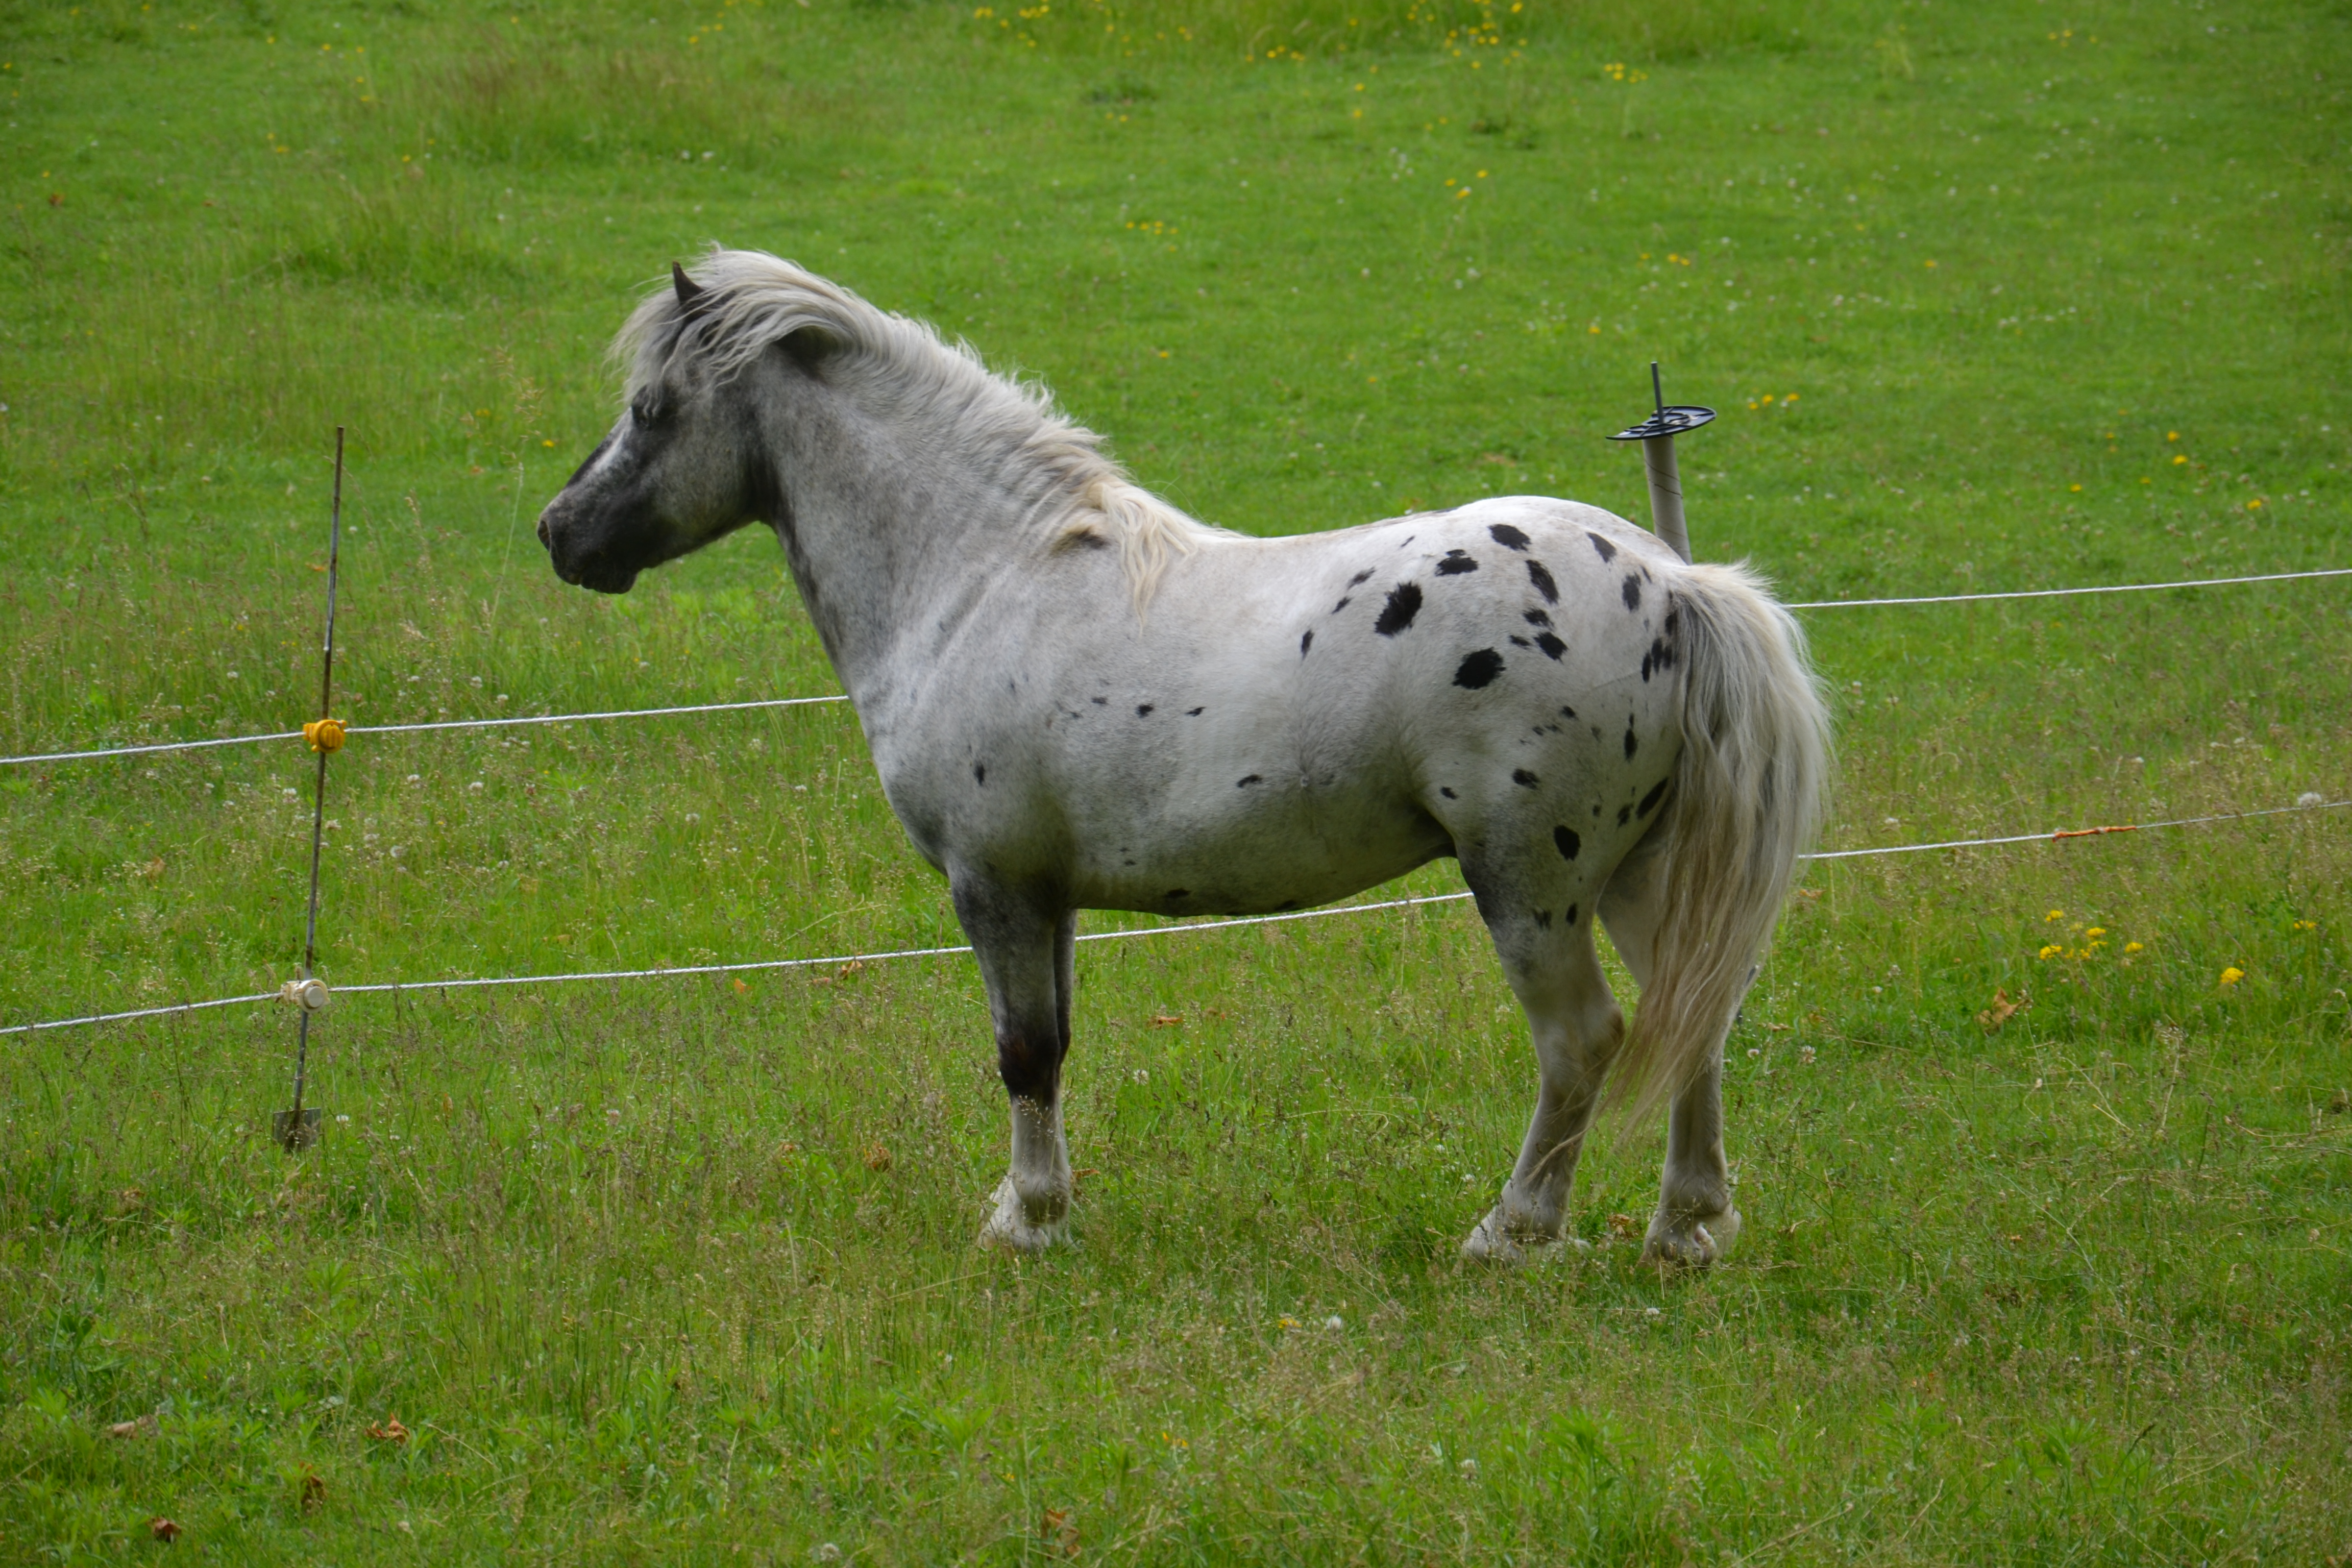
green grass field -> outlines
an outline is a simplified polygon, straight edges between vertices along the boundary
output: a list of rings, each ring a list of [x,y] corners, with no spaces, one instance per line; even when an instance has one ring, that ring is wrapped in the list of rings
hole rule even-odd
[[[189,1555],[232,1563],[2340,1563],[2352,1558],[2352,812],[2192,829],[1817,866],[1729,1047],[1730,1144],[1748,1228],[1724,1267],[1663,1279],[1635,1265],[1659,1134],[1588,1153],[1571,1222],[1591,1251],[1519,1274],[1455,1261],[1513,1157],[1535,1080],[1523,1026],[1463,904],[1086,946],[1069,1103],[1081,1246],[1028,1264],[971,1250],[1005,1139],[980,983],[968,962],[341,1001],[313,1037],[322,1143],[289,1158],[265,1134],[290,1091],[291,1017],[257,1008],[0,1040],[0,1561]],[[1637,458],[1598,438],[1645,412],[1647,363],[1724,416],[1683,448],[1699,553],[1752,560],[1800,601],[2352,566],[2351,12],[2340,0],[1453,5],[1442,0],[917,5],[1,5],[0,752],[291,729],[313,712],[332,428],[351,429],[338,709],[358,724],[828,692],[835,689],[772,542],[748,532],[607,601],[556,584],[530,526],[614,410],[603,345],[641,289],[712,240],[792,255],[1046,382],[1150,484],[1203,517],[1259,533],[1318,529],[1512,490],[1565,494],[1644,517]],[[843,708],[354,741],[331,766],[321,968],[341,984],[827,954],[958,941],[942,887],[896,830],[848,710]],[[2352,593],[2326,581],[2120,597],[1807,614],[1843,737],[1832,848],[2131,822],[2352,795]],[[0,772],[0,1024],[274,988],[299,956],[310,760],[284,744]],[[1988,1029],[1995,989],[2032,1005]]]

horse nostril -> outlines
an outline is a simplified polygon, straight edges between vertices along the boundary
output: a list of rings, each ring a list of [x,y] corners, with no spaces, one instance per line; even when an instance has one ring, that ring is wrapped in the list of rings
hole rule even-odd
[[[543,514],[538,522],[536,531],[538,539],[543,547],[550,547],[551,543],[548,523]]]

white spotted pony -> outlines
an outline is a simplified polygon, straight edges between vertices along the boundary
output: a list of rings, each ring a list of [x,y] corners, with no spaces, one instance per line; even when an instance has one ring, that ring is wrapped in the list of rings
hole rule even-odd
[[[617,342],[629,365],[626,412],[541,517],[539,533],[564,581],[621,594],[641,572],[755,521],[771,525],[865,731],[887,798],[919,853],[944,874],[985,979],[1012,1118],[1012,1158],[982,1239],[1027,1252],[1064,1236],[1073,1194],[1058,1092],[1070,1032],[1076,910],[1091,907],[1182,916],[1286,911],[1338,900],[1446,855],[1456,858],[1531,1027],[1541,1087],[1515,1172],[1463,1247],[1468,1256],[1513,1260],[1559,1246],[1578,1151],[1606,1087],[1638,1114],[1670,1101],[1668,1153],[1647,1250],[1665,1261],[1708,1263],[1738,1231],[1721,1140],[1721,1046],[1821,810],[1828,729],[1797,625],[1741,567],[1685,564],[1644,530],[1581,503],[1518,496],[1319,533],[1257,540],[1194,522],[1139,488],[1038,390],[990,374],[973,353],[775,257],[720,249],[639,305]],[[1603,921],[1642,990],[1630,1033],[1597,960],[1593,921]]]

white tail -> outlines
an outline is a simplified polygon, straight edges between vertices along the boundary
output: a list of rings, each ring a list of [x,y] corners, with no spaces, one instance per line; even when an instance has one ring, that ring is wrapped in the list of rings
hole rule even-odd
[[[1628,1131],[1690,1082],[1719,1048],[1791,884],[1796,863],[1811,846],[1822,818],[1830,751],[1830,726],[1800,626],[1744,566],[1700,564],[1684,568],[1671,581],[1671,604],[1679,614],[1685,669],[1683,742],[1670,802],[1657,830],[1664,836],[1664,911],[1654,942],[1651,973],[1617,1067],[1611,1099],[1629,1108]]]

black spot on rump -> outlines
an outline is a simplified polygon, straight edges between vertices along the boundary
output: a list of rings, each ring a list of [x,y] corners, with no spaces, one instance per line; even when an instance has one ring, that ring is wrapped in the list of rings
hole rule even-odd
[[[1657,805],[1666,791],[1670,781],[1663,778],[1643,796],[1636,809],[1636,815],[1645,818]]]
[[[1576,715],[1572,708],[1564,706],[1560,710],[1560,714],[1564,719],[1574,720]]]
[[[1479,563],[1463,550],[1449,550],[1444,559],[1440,562],[1435,570],[1438,576],[1460,574],[1479,571]]]
[[[1239,788],[1251,786],[1262,783],[1261,775],[1254,773],[1245,776],[1239,780],[1235,787]]]
[[[1512,777],[1515,784],[1522,787],[1532,788],[1538,787],[1540,782],[1538,775],[1526,769],[1514,770]]]
[[[1443,797],[1450,800],[1458,798],[1455,792],[1449,787],[1442,786],[1439,792]]]
[[[1373,628],[1381,636],[1394,637],[1412,626],[1423,604],[1423,593],[1417,584],[1406,583],[1391,590]]]
[[[1641,600],[1641,581],[1637,576],[1629,574],[1623,580],[1622,593],[1623,603],[1629,612],[1638,610]]]
[[[1527,638],[1513,634],[1507,639],[1512,646],[1524,648],[1532,646]]]
[[[1555,580],[1541,562],[1530,559],[1527,563],[1530,582],[1548,605],[1556,605],[1559,601],[1559,595]]]
[[[976,784],[984,785],[986,774],[986,767],[984,763],[975,763],[973,766],[973,774]]]
[[[1627,825],[1631,818],[1632,807],[1628,805],[1621,808],[1617,816],[1617,824],[1622,826]]]
[[[1638,748],[1638,739],[1630,722],[1623,740],[1624,755],[1629,760],[1634,756]]]
[[[1311,629],[1303,634],[1300,643],[1300,652],[1302,658],[1306,657],[1311,646],[1314,635]]]
[[[1552,623],[1549,614],[1540,608],[1536,608],[1526,611],[1523,617],[1528,625],[1540,627],[1550,628]]]
[[[1475,651],[1465,657],[1457,668],[1454,681],[1454,685],[1473,689],[1482,689],[1491,683],[1505,668],[1505,662],[1500,653],[1491,647]]]
[[[1154,704],[1140,704],[1136,710],[1137,717],[1148,717],[1154,710]]]
[[[1675,648],[1664,638],[1654,638],[1644,662],[1662,671],[1672,668],[1675,661]]]
[[[1549,930],[1551,923],[1551,912],[1548,910],[1539,909],[1533,911],[1535,921],[1539,929]]]
[[[1560,659],[1567,645],[1550,631],[1545,631],[1537,637],[1536,644],[1548,657],[1554,660]],[[1573,714],[1571,710],[1567,716],[1572,718]]]
[[[1578,922],[1579,906],[1572,904],[1567,910],[1563,922],[1565,926],[1571,928]]]
[[[1616,546],[1607,539],[1596,533],[1588,532],[1588,537],[1604,564],[1612,562],[1618,552]]]
[[[1373,574],[1373,569],[1368,567],[1359,572],[1350,578],[1346,585],[1347,589],[1353,589],[1370,579]]]
[[[1640,669],[1640,678],[1645,683],[1650,680],[1653,669],[1653,656],[1645,653]]]
[[[1488,531],[1491,539],[1508,549],[1517,552],[1525,552],[1530,543],[1528,538],[1523,531],[1509,524],[1497,523],[1489,526]]]
[[[1576,859],[1580,849],[1580,837],[1572,829],[1561,826],[1555,827],[1553,837],[1556,847],[1563,858],[1571,861]]]
[[[1186,716],[1199,716],[1204,710],[1201,707],[1196,707],[1188,710]]]
[[[1097,695],[1090,700],[1093,705],[1107,706],[1108,699]]]
[[[1336,603],[1331,614],[1336,615],[1344,610],[1353,601],[1350,597],[1343,596]]]

